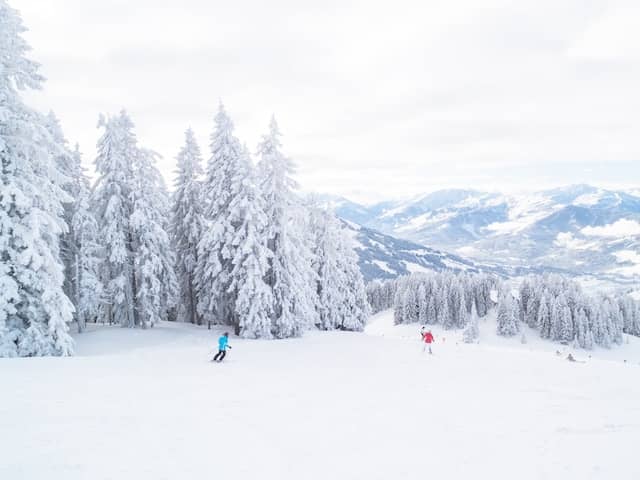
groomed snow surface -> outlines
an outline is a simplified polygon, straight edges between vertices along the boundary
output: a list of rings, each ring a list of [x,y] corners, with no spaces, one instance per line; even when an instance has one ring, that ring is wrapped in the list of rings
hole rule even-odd
[[[423,353],[415,325],[393,327],[390,311],[375,316],[365,333],[311,332],[302,339],[278,341],[245,341],[231,338],[232,349],[224,364],[209,363],[208,353],[213,349],[219,332],[189,325],[165,323],[148,331],[101,327],[77,337],[77,357],[0,360],[0,457],[0,479],[119,479],[154,480],[165,479],[447,479],[639,479],[640,473],[637,451],[640,427],[640,343],[635,338],[615,351],[573,352],[584,363],[571,363],[555,354],[558,345],[538,341],[532,333],[526,346],[517,339],[496,338],[494,320],[480,321],[481,344],[459,344],[460,333],[437,331],[433,357]]]

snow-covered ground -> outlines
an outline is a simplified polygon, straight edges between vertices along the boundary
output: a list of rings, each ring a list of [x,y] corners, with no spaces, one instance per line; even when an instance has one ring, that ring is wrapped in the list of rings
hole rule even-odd
[[[482,323],[480,345],[458,344],[458,334],[436,330],[435,356],[422,354],[415,326],[392,326],[390,311],[375,316],[365,333],[308,333],[303,339],[279,341],[231,341],[233,348],[226,363],[219,365],[207,361],[218,332],[181,324],[164,324],[147,332],[104,327],[77,337],[78,357],[0,360],[0,478],[5,479],[248,479],[522,479],[640,479],[640,465],[635,459],[640,431],[640,347],[637,340],[611,352],[575,353],[587,363],[571,363],[555,355],[556,346],[530,338],[527,344],[496,338],[491,320]]]

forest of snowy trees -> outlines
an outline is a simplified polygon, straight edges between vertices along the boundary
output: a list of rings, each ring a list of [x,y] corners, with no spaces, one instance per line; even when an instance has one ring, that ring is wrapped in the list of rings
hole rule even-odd
[[[203,157],[192,130],[186,130],[184,145],[178,155],[174,191],[170,194],[156,165],[157,153],[138,144],[133,121],[125,110],[114,116],[100,116],[94,183],[83,169],[79,147],[69,147],[55,114],[43,115],[26,106],[21,97],[22,90],[39,88],[43,81],[36,64],[27,57],[29,48],[22,36],[25,29],[17,12],[0,0],[0,157],[2,162],[0,202],[0,356],[72,355],[71,322],[81,332],[89,321],[146,329],[161,320],[176,320],[198,324],[209,322],[228,325],[244,338],[281,338],[298,336],[308,328],[362,330],[370,311],[353,243],[340,221],[314,203],[303,201],[296,193],[293,162],[283,154],[280,131],[274,118],[258,147],[256,165],[247,148],[234,135],[234,124],[221,104],[215,117],[208,160],[203,170]]]
[[[28,58],[29,47],[22,37],[24,28],[17,12],[0,0],[0,158],[2,162],[0,200],[0,356],[72,355],[71,324],[81,333],[89,321],[145,329],[163,320],[227,325],[243,338],[283,338],[299,336],[309,328],[362,331],[370,312],[393,308],[396,323],[438,324],[448,329],[464,329],[464,341],[473,342],[479,338],[478,320],[496,308],[498,335],[524,337],[523,324],[538,331],[542,338],[590,349],[596,345],[606,347],[622,343],[624,334],[640,336],[640,304],[626,296],[586,295],[576,282],[554,275],[527,277],[516,292],[504,281],[492,275],[444,272],[414,275],[383,283],[375,282],[365,287],[352,240],[342,222],[312,198],[303,200],[296,192],[293,163],[283,152],[279,127],[273,118],[256,151],[255,158],[234,134],[234,124],[221,103],[216,113],[206,162],[192,130],[187,130],[179,153],[173,191],[169,192],[156,165],[158,154],[138,143],[133,122],[126,111],[99,118],[95,175],[89,176],[83,168],[79,146],[70,147],[54,114],[42,115],[23,103],[22,90],[40,88],[43,82],[38,65]]]
[[[555,274],[525,277],[516,291],[506,281],[491,275],[444,272],[427,274],[415,274],[384,282],[372,282],[367,287],[367,296],[374,313],[393,307],[395,323],[439,324],[448,329],[463,329],[464,342],[475,342],[479,336],[478,319],[484,317],[492,309],[496,309],[497,333],[506,337],[520,335],[521,341],[526,342],[525,325],[537,331],[542,338],[590,350],[596,345],[607,348],[623,343],[623,333],[640,337],[640,303],[626,295],[614,296],[586,294],[577,282]]]

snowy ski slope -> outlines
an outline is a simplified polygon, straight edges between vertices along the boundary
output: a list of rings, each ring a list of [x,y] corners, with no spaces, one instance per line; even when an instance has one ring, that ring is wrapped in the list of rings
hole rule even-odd
[[[78,357],[0,360],[1,397],[0,408],[0,478],[13,480],[186,479],[450,479],[640,479],[640,465],[635,459],[640,431],[640,350],[636,341],[613,353],[596,352],[588,363],[570,363],[554,354],[555,345],[540,346],[533,338],[523,347],[518,340],[501,341],[491,334],[491,321],[483,322],[480,345],[456,345],[456,335],[436,333],[435,356],[424,355],[415,336],[416,326],[393,327],[389,311],[374,317],[366,333],[310,332],[303,339],[279,341],[245,341],[234,339],[227,364],[207,362],[218,333],[188,325],[164,323],[149,331],[102,327],[77,337]]]

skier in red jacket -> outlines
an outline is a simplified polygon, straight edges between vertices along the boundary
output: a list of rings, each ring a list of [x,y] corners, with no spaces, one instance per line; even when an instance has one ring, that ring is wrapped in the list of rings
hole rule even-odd
[[[423,326],[423,328],[421,331],[421,336],[424,343],[423,352],[425,352],[428,347],[429,354],[432,354],[431,344],[434,342],[434,337],[431,331],[428,329],[425,330]]]

